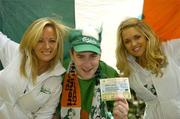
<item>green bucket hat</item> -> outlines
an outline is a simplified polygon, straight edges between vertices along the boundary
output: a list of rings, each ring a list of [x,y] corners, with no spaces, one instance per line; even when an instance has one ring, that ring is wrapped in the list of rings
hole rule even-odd
[[[88,30],[90,31],[80,30],[72,30],[70,33],[70,38],[71,48],[72,48],[77,52],[84,52],[88,51],[98,53],[96,54],[101,54],[100,39],[99,37],[100,33],[99,35],[96,31]]]

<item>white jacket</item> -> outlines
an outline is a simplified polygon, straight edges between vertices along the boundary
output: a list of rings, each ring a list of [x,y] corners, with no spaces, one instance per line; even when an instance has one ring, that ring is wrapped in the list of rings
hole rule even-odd
[[[0,59],[2,63],[5,68],[4,69],[0,71],[0,119],[51,119],[57,105],[59,101],[59,97],[61,92],[62,87],[61,84],[62,78],[61,76],[65,71],[60,62],[56,65],[54,70],[50,72],[46,72],[37,77],[37,83],[33,86],[31,79],[26,79],[20,75],[19,71],[20,59],[20,54],[18,49],[19,45],[13,41],[12,41],[0,32]],[[26,68],[30,73],[30,68],[28,65]],[[27,76],[30,77],[30,75]]]
[[[146,105],[144,119],[180,119],[180,39],[176,39],[178,40],[173,40],[165,43],[163,44],[163,48],[168,59],[168,63],[167,67],[163,69],[163,76],[161,77],[157,77],[149,72],[148,70],[142,68],[140,65],[136,63],[133,57],[129,56],[129,60],[130,64],[133,69],[133,73],[131,76],[130,80],[130,84],[131,88],[135,91],[137,96],[143,100],[145,101]],[[150,84],[151,82],[154,86],[156,90],[157,96],[153,95],[148,89],[143,86],[146,84]]]

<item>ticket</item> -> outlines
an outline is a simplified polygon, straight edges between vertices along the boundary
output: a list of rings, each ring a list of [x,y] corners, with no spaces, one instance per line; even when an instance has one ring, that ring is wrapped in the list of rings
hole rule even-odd
[[[123,95],[126,99],[130,99],[131,97],[129,82],[129,79],[126,77],[115,77],[117,78],[112,78],[100,79],[100,85],[101,93],[101,97],[103,101],[114,100],[117,95]]]

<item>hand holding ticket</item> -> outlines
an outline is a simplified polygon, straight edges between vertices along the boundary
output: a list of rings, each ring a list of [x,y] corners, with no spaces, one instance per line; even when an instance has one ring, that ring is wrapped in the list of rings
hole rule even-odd
[[[117,95],[122,94],[126,99],[130,99],[131,97],[129,82],[128,78],[126,77],[117,77],[115,78],[110,78],[104,79],[100,79],[100,85],[101,93],[101,97],[103,101],[114,100]]]

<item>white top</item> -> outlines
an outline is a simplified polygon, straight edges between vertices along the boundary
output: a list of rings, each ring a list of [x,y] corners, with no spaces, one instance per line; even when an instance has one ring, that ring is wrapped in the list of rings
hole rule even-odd
[[[19,71],[20,59],[20,54],[18,49],[19,45],[13,41],[12,41],[0,32],[0,59],[2,63],[5,68],[4,69],[0,71],[0,118],[3,119],[51,119],[53,114],[54,113],[59,101],[59,97],[62,89],[61,83],[62,79],[61,75],[65,72],[65,70],[62,66],[60,62],[56,65],[54,70],[50,72],[46,72],[37,77],[37,82],[34,86],[31,79],[26,79],[20,75]],[[29,73],[30,71],[30,66],[27,65],[26,70],[27,68]],[[27,76],[30,77],[30,75]]]
[[[134,72],[133,73],[130,78],[130,84],[131,88],[135,91],[137,96],[143,100],[145,101],[146,105],[144,117],[144,119],[180,119],[180,39],[175,39],[177,40],[172,40],[165,43],[164,42],[162,46],[164,50],[168,60],[168,64],[166,68],[162,69],[163,71],[163,76],[161,77],[156,77],[148,71],[135,62],[134,58],[131,56],[128,57],[130,64]],[[153,84],[156,90],[157,96],[155,95],[150,91],[146,88],[143,86],[146,84]]]

